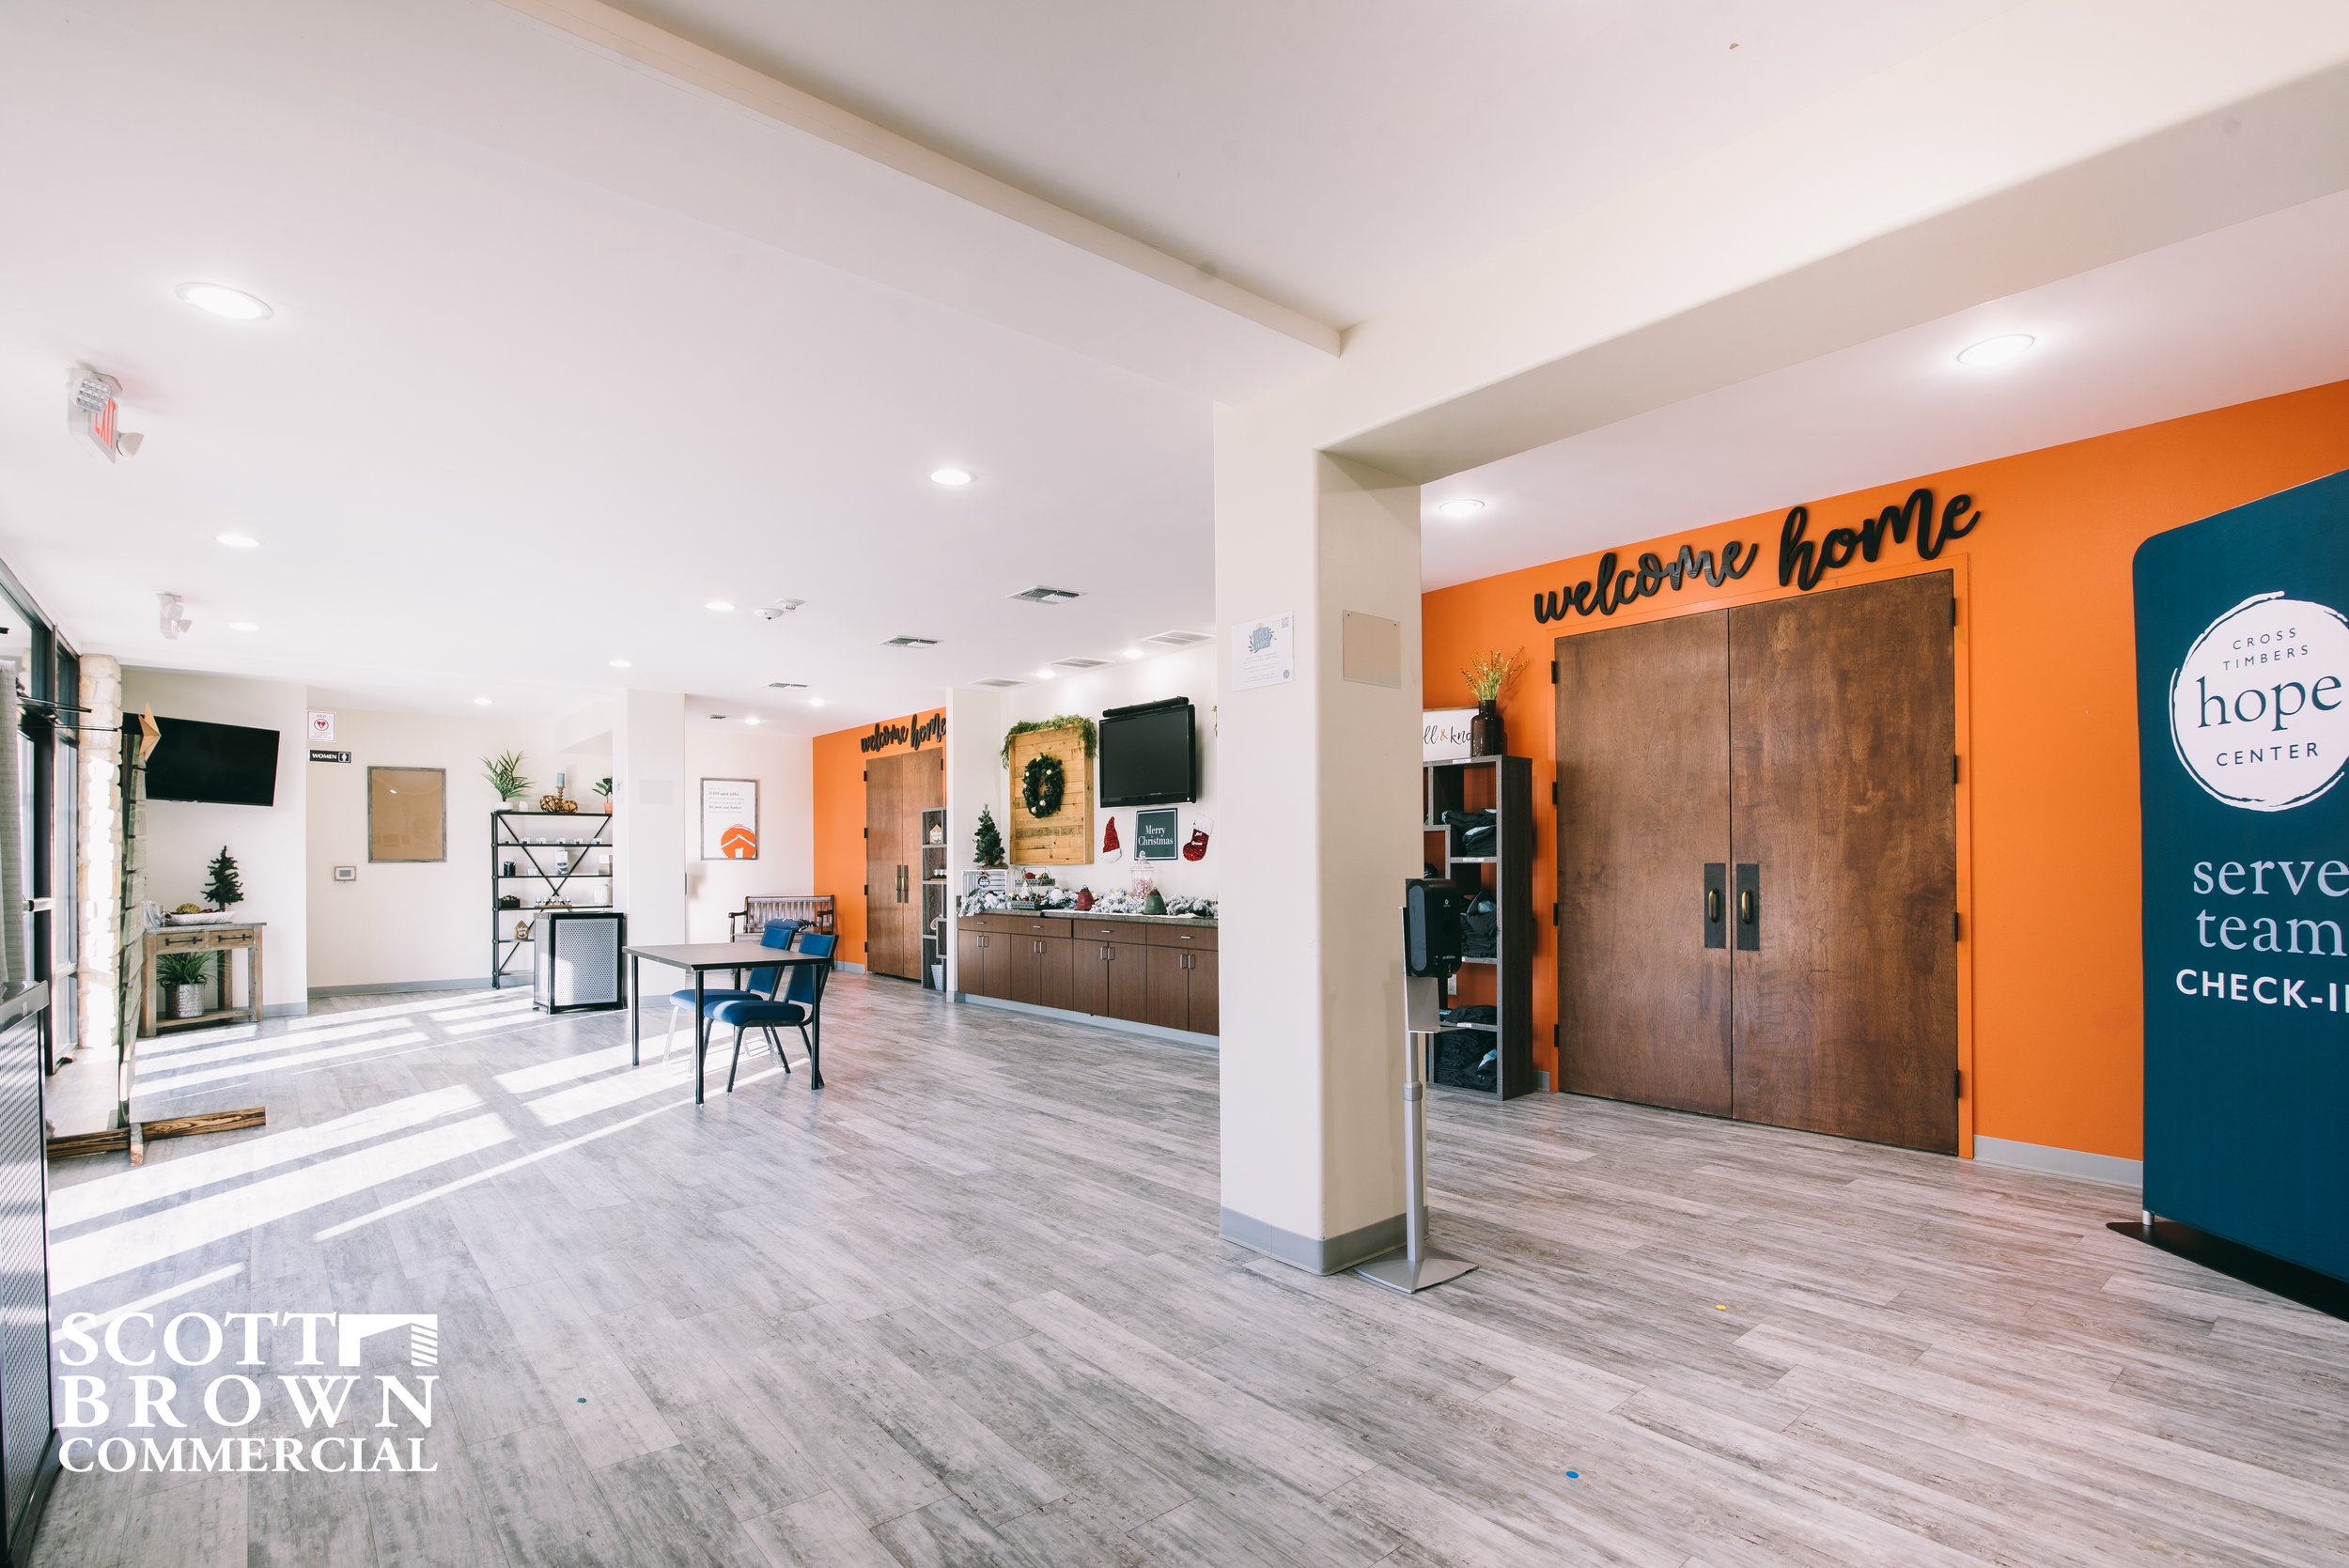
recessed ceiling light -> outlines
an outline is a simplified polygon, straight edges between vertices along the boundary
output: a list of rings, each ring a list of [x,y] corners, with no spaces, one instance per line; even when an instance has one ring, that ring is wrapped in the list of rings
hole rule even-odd
[[[473,698],[474,705],[484,706],[491,706],[492,699],[485,695]]]
[[[928,476],[933,483],[949,488],[957,488],[969,485],[973,482],[974,476],[970,471],[952,467],[943,467],[931,471]]]
[[[735,606],[730,600],[717,599],[707,603],[705,608],[709,611],[715,613],[724,613],[733,612]]]
[[[632,667],[631,660],[625,658],[615,658],[609,660],[609,667],[616,669],[628,669]]]
[[[257,548],[260,542],[251,536],[235,533],[223,533],[216,535],[216,542],[226,547],[241,550]]]
[[[756,726],[761,722],[761,719],[755,715],[749,715],[742,720],[747,726]]]
[[[247,633],[257,632],[261,629],[255,623],[241,620],[227,623],[228,629],[234,631]]]
[[[213,315],[233,320],[253,321],[269,318],[274,312],[267,303],[249,293],[222,285],[201,282],[189,282],[179,285],[175,290],[177,297],[187,304]]]
[[[811,696],[808,700],[811,706],[819,707],[825,706],[825,699],[819,696]]]
[[[2010,334],[1977,342],[1959,352],[1956,357],[1959,363],[1977,367],[1989,367],[2009,363],[2030,350],[2035,344],[2035,337],[2027,334]]]
[[[1144,650],[1138,647],[1128,647],[1121,651],[1121,658],[1129,660],[1138,660],[1144,657]]]
[[[1049,680],[1056,677],[1058,672],[1051,668],[1046,667],[1035,672],[1036,678]]]
[[[1484,509],[1486,503],[1480,499],[1470,498],[1458,498],[1440,504],[1437,508],[1439,515],[1447,519],[1461,520],[1470,517]]]

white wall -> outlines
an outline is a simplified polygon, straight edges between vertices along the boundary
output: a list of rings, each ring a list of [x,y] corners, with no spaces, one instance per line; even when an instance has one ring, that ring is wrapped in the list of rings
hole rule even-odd
[[[628,915],[628,939],[631,944],[675,943],[686,939],[686,834],[694,820],[684,755],[685,706],[682,693],[630,690],[621,695],[616,716],[612,764],[617,811],[614,895]]]
[[[335,748],[352,753],[350,764],[309,764],[307,836],[310,986],[319,989],[482,981],[490,974],[490,815],[501,802],[484,777],[483,758],[510,750],[521,751],[535,797],[554,790],[558,771],[567,775],[566,789],[587,815],[601,812],[589,785],[608,770],[608,759],[554,753],[547,724],[502,718],[337,710]],[[437,768],[446,772],[447,860],[438,862],[370,862],[367,858],[367,770],[370,767]],[[566,894],[582,904],[600,901],[609,883],[572,883]],[[355,867],[357,881],[337,883],[331,873],[336,864]],[[527,952],[508,973],[528,978]]]
[[[688,719],[684,743],[686,909],[687,941],[723,940],[728,930],[727,915],[752,894],[794,894],[814,892],[812,738],[751,728],[735,722]],[[756,861],[703,860],[698,819],[699,781],[704,778],[751,778],[759,782],[759,857]]]
[[[126,714],[151,706],[168,738],[171,718],[278,730],[281,737],[274,804],[268,808],[173,801],[150,801],[140,824],[148,898],[169,909],[183,902],[201,902],[208,863],[225,846],[238,862],[246,898],[234,911],[242,920],[265,923],[264,1005],[297,1012],[307,1005],[307,887],[305,875],[306,694],[305,686],[128,667],[122,674]]]
[[[983,746],[995,785],[990,803],[1008,844],[1008,817],[1016,789],[1008,772],[994,760],[1005,731],[1014,723],[1072,713],[1098,721],[1104,709],[1184,696],[1194,704],[1200,757],[1198,801],[1177,807],[1179,837],[1187,841],[1195,822],[1210,826],[1215,814],[1217,743],[1214,643],[1007,690],[999,695],[998,722],[988,734],[949,729],[950,746]],[[1097,894],[1126,889],[1138,872],[1152,877],[1164,894],[1218,897],[1226,843],[1211,831],[1206,859],[1142,862],[1135,860],[1134,808],[1107,813],[1099,807],[1097,765],[1095,773],[1094,848],[1097,853],[1108,815],[1117,816],[1123,857],[1117,862],[1051,869],[1056,882],[1068,887],[1087,886]],[[957,804],[956,864],[968,863],[969,833]],[[968,813],[974,822],[978,804],[972,802]]]

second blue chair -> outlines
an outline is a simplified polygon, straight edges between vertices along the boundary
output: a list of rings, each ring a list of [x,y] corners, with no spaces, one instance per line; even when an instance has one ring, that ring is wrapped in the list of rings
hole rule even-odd
[[[800,951],[827,960],[821,964],[789,966],[787,982],[781,994],[771,997],[730,998],[710,1008],[712,1021],[735,1028],[734,1050],[726,1088],[730,1094],[735,1084],[743,1032],[751,1027],[762,1029],[787,1074],[792,1070],[775,1030],[778,1025],[797,1028],[809,1050],[811,1090],[823,1088],[820,1062],[820,1003],[837,939],[830,933],[809,933],[801,941]]]
[[[773,995],[777,983],[777,968],[770,966],[753,970],[746,987],[705,987],[701,995],[705,1008],[723,1001],[763,999]],[[759,934],[761,946],[787,951],[805,923],[786,920],[769,922]],[[674,1043],[676,1026],[680,1013],[692,1011],[696,995],[691,986],[671,992],[672,1009],[663,1041],[662,1056],[665,1060]]]

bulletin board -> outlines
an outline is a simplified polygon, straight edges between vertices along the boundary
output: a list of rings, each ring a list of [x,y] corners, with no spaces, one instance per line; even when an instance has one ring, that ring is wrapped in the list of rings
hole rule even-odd
[[[435,862],[446,861],[445,801],[445,770],[441,768],[370,767],[368,770],[368,860],[374,862]]]

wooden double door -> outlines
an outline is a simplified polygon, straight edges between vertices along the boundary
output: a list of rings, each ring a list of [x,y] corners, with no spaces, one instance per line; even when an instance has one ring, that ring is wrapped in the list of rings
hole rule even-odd
[[[866,877],[866,966],[870,972],[919,980],[922,962],[922,812],[943,805],[943,753],[936,750],[871,759],[864,767]]]
[[[1928,1150],[1956,1150],[1957,1060],[1954,599],[1946,571],[1560,638],[1557,642],[1560,1085],[1586,1094]]]

